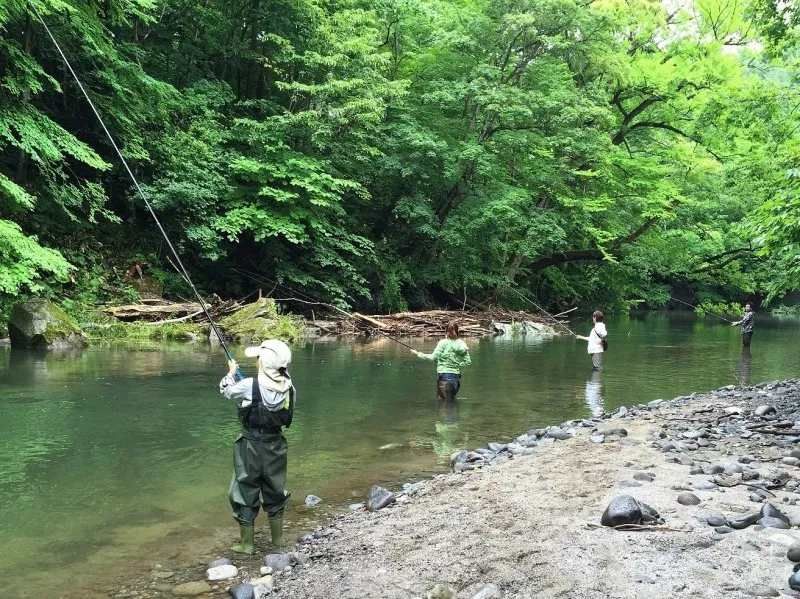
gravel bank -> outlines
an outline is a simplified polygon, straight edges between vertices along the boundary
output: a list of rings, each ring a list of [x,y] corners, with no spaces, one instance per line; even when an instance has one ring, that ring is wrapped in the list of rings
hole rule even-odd
[[[305,537],[298,547],[301,556],[288,571],[273,573],[270,597],[319,598],[505,597],[634,598],[675,597],[800,597],[787,584],[793,565],[786,553],[794,543],[800,543],[800,452],[800,381],[790,380],[744,388],[731,387],[622,410],[601,419],[568,422],[559,427],[529,431],[511,444],[490,444],[490,448],[454,456],[455,471],[409,487],[386,507],[372,513],[363,509],[342,516]],[[665,524],[643,526],[644,530],[621,531],[599,525],[606,504],[619,495],[629,495],[657,509]],[[259,574],[256,566],[241,563],[238,578],[214,586],[212,596],[226,596],[228,585]],[[202,570],[183,575],[203,578]],[[792,555],[800,556],[800,544]]]

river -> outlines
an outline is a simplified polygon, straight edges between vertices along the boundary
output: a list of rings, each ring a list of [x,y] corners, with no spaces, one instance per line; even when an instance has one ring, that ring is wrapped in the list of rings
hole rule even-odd
[[[221,352],[202,345],[173,345],[154,348],[93,348],[79,353],[42,355],[0,348],[0,542],[4,597],[102,597],[127,575],[149,571],[155,562],[190,562],[210,547],[232,541],[237,532],[225,498],[231,472],[231,445],[237,434],[235,408],[217,395],[217,384],[226,367]],[[434,366],[386,339],[363,343],[309,342],[294,348],[293,376],[299,393],[295,421],[289,432],[289,487],[294,496],[287,516],[294,535],[363,498],[371,483],[393,486],[446,469],[451,451],[507,439],[529,428],[590,415],[592,410],[613,408],[720,386],[797,376],[800,356],[796,348],[798,321],[759,317],[751,353],[741,353],[738,330],[714,321],[683,314],[651,314],[608,321],[610,347],[603,373],[592,374],[584,343],[568,338],[511,337],[469,341],[474,365],[465,374],[458,405],[450,410],[436,406]],[[311,492],[324,500],[317,508],[305,508],[303,498]],[[430,351],[437,340],[414,340],[416,347]],[[591,325],[574,322],[574,328],[586,335]],[[253,367],[242,359],[245,372]]]

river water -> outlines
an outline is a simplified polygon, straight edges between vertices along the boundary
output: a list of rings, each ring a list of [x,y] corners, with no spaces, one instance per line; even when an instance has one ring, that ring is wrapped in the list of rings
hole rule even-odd
[[[47,356],[0,348],[0,548],[0,572],[4,572],[3,597],[102,597],[128,574],[147,572],[156,563],[186,563],[237,534],[225,499],[231,472],[231,445],[238,432],[234,406],[217,395],[217,384],[225,368],[221,352],[204,346],[178,345],[153,348],[94,348],[79,353]],[[594,411],[733,384],[797,376],[800,363],[797,345],[798,321],[759,318],[751,352],[742,354],[737,328],[683,314],[653,314],[609,321],[610,345],[603,373],[592,375],[584,342],[563,338],[512,337],[469,341],[474,364],[465,375],[457,407],[443,410],[436,402],[434,366],[388,340],[359,343],[311,342],[295,348],[293,375],[299,393],[295,421],[289,432],[289,486],[294,498],[287,516],[294,534],[310,528],[320,519],[362,499],[371,483],[395,486],[445,469],[451,451],[506,439],[530,428],[588,415]],[[309,492],[324,498],[319,508],[305,508],[302,500]],[[416,347],[430,351],[437,340],[414,340]],[[585,335],[591,324],[573,324]]]

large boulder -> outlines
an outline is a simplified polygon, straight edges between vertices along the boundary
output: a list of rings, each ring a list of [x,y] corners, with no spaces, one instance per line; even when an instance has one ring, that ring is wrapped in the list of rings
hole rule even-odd
[[[53,350],[87,346],[86,338],[76,323],[61,308],[45,299],[33,299],[13,306],[8,325],[12,347]]]
[[[222,318],[219,322],[220,327],[226,335],[237,341],[244,343],[256,343],[271,338],[276,338],[288,341],[296,340],[301,336],[302,328],[300,321],[279,313],[274,300],[267,298],[258,298],[257,300]]]

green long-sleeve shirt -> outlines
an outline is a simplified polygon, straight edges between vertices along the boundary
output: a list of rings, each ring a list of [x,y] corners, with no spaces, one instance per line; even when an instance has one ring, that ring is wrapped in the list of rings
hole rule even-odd
[[[420,358],[431,360],[437,362],[437,373],[441,374],[446,373],[461,374],[462,368],[471,364],[471,360],[468,349],[464,341],[460,339],[444,339],[439,342],[434,350],[431,354],[417,353]]]

